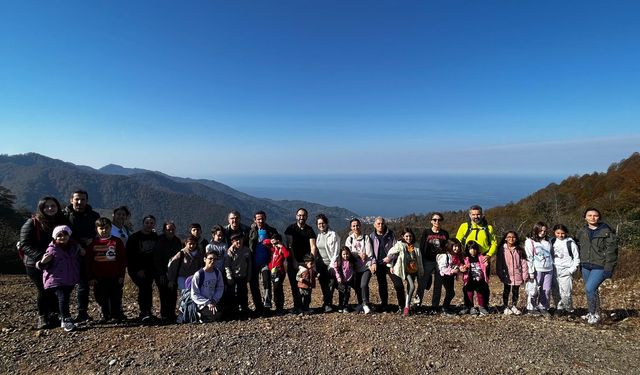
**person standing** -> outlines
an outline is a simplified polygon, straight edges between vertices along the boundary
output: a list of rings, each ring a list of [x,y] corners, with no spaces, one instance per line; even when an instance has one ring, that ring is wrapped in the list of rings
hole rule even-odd
[[[72,232],[72,239],[85,249],[89,246],[97,234],[95,226],[95,222],[101,217],[92,208],[88,203],[88,192],[81,190],[75,190],[70,199],[70,203],[64,210],[64,214],[68,221]],[[80,267],[80,278],[77,291],[77,304],[78,312],[75,323],[83,323],[92,320],[88,313],[89,295],[90,289],[85,267]]]
[[[121,206],[114,209],[112,215],[112,230],[111,235],[118,237],[126,246],[126,241],[133,231],[130,221],[131,215],[130,211],[127,206]]]
[[[57,226],[66,224],[67,221],[63,214],[60,204],[57,199],[51,196],[45,196],[38,201],[36,213],[24,223],[21,229],[19,246],[22,250],[23,254],[23,262],[25,266],[27,276],[35,286],[37,291],[37,303],[38,317],[36,325],[36,329],[42,329],[57,326],[58,305],[56,296],[49,290],[44,289],[42,270],[35,267],[36,262],[42,259],[51,241],[53,230]]]
[[[440,226],[444,220],[443,213],[435,212],[430,215],[431,227],[423,230],[419,242],[419,246],[421,253],[424,272],[424,276],[420,278],[415,302],[419,308],[422,304],[424,291],[430,289],[433,280],[432,299],[432,313],[437,313],[439,309],[441,296],[442,284],[441,274],[438,268],[436,259],[437,255],[445,253],[445,247],[450,234]]]
[[[371,238],[363,233],[361,229],[361,223],[359,219],[353,218],[350,222],[349,226],[351,230],[345,242],[345,246],[349,248],[354,258],[355,277],[354,287],[358,303],[357,311],[361,310],[368,315],[371,311],[369,304],[369,283],[372,273],[370,268],[376,261],[373,255],[372,242]]]
[[[480,251],[482,255],[486,255],[484,259],[488,262],[489,258],[495,254],[497,250],[497,241],[493,226],[489,224],[483,214],[482,206],[474,205],[469,208],[469,220],[459,226],[456,237],[466,249],[467,242],[472,240],[480,246]]]
[[[588,208],[583,214],[586,224],[576,234],[576,241],[579,245],[579,251],[580,255],[582,276],[584,281],[589,313],[582,317],[590,324],[597,324],[600,320],[599,310],[600,306],[599,286],[608,278],[611,278],[618,260],[618,239],[614,230],[607,224],[601,221],[601,214],[599,210],[595,208]]]
[[[260,315],[266,312],[265,309],[271,309],[270,305],[265,305],[263,301],[263,296],[267,297],[270,286],[270,278],[268,265],[271,254],[269,249],[262,241],[272,238],[274,234],[279,234],[276,229],[267,224],[267,214],[263,211],[258,211],[254,213],[254,221],[249,234],[249,248],[251,252],[251,263],[252,267],[251,276],[249,280],[249,285],[254,306],[254,313]],[[262,278],[262,292],[260,289],[260,278]]]
[[[389,230],[386,224],[385,219],[381,217],[377,217],[374,222],[374,231],[369,235],[372,243],[373,253],[373,258],[370,265],[371,274],[375,274],[378,283],[379,293],[381,304],[379,308],[380,312],[389,310],[388,297],[388,289],[387,274],[391,278],[397,297],[398,303],[403,303],[405,298],[403,282],[401,278],[392,276],[390,270],[397,258],[393,257],[387,257],[389,250],[395,245],[396,241],[393,231]]]
[[[307,210],[303,208],[299,208],[296,212],[296,222],[287,227],[285,231],[287,242],[287,247],[290,251],[290,256],[288,260],[287,273],[290,284],[294,306],[293,313],[299,313],[303,308],[301,296],[296,279],[297,269],[304,264],[304,257],[307,255],[312,255],[315,257],[317,252],[316,243],[316,232],[306,223],[308,216]]]
[[[323,214],[318,214],[316,218],[316,223],[318,230],[316,241],[317,250],[318,250],[315,267],[318,274],[319,282],[323,297],[323,306],[324,312],[333,312],[332,304],[333,300],[333,280],[335,276],[333,272],[332,266],[339,254],[341,240],[339,235],[334,231],[329,228],[329,219]]]
[[[172,221],[168,221],[163,224],[162,234],[159,235],[153,253],[155,280],[159,293],[161,321],[164,324],[175,322],[176,317],[177,283],[176,279],[169,278],[168,266],[170,261],[175,255],[179,253],[182,247],[182,242],[175,234],[176,226]]]
[[[128,264],[128,272],[130,277],[138,289],[139,317],[142,324],[149,324],[153,322],[152,307],[153,283],[156,272],[153,265],[153,253],[158,241],[158,236],[155,230],[156,220],[153,215],[148,215],[143,218],[143,225],[142,229],[132,234],[127,241],[126,249]]]

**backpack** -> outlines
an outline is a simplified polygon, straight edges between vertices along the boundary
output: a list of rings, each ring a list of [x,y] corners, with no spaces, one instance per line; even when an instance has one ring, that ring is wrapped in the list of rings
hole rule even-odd
[[[41,226],[38,220],[37,220],[33,217],[29,220],[32,220],[34,226],[36,231],[36,241],[40,243],[41,233]],[[20,241],[18,241],[16,245],[18,255],[19,259],[23,261],[25,256],[24,249],[24,244]]]
[[[467,238],[470,234],[472,230],[477,230],[481,230],[477,228],[475,229],[472,227],[472,223],[470,219],[468,219],[467,222],[467,230],[465,234],[462,238],[461,242],[465,247]],[[489,230],[489,226],[485,219],[483,217],[481,224],[483,224],[483,229],[485,233],[488,242],[487,243],[487,247],[491,247],[491,242],[492,242]]]
[[[195,274],[186,278],[185,283],[185,287],[182,291],[180,298],[179,305],[179,313],[177,319],[177,323],[195,323],[199,322],[198,312],[197,305],[193,301],[191,297],[191,287],[193,280]],[[196,272],[199,275],[197,287],[198,285],[199,289],[202,285],[205,277],[203,268]]]
[[[572,260],[574,259],[574,255],[572,249],[571,251],[572,245],[573,244],[577,249],[577,245],[572,239],[568,239],[566,244],[568,252]],[[554,244],[556,240],[556,238],[555,237],[550,240],[552,250],[552,252],[554,248]]]

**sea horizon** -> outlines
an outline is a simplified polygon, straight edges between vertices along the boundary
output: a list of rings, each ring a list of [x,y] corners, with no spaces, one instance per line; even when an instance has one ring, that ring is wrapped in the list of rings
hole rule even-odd
[[[261,198],[277,200],[302,200],[330,206],[346,208],[362,216],[379,216],[393,218],[414,214],[423,214],[434,211],[449,211],[464,210],[474,203],[489,208],[515,202],[553,183],[558,183],[567,176],[522,175],[440,174],[363,174],[289,175],[285,174],[253,176],[218,176],[213,179],[244,193]]]

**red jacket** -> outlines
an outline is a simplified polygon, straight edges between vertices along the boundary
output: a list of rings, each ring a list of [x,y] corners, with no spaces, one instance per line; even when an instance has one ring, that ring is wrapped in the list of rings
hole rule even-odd
[[[262,242],[269,250],[271,255],[270,260],[268,264],[269,269],[278,268],[283,275],[285,271],[284,268],[284,261],[289,257],[290,253],[284,245],[279,248],[273,245],[272,244],[270,239],[266,239]]]

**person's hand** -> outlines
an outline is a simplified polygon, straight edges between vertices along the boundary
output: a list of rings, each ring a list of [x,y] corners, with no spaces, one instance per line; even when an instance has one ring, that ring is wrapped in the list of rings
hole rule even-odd
[[[212,303],[210,303],[207,307],[212,314],[216,314],[217,310],[217,308],[216,304]]]
[[[47,253],[48,254],[44,254],[40,262],[40,263],[45,264],[49,262],[53,259],[53,257],[52,255]]]
[[[389,257],[385,257],[384,259],[383,257],[383,262],[385,263],[389,263],[390,261]]]
[[[375,273],[377,269],[377,267],[376,263],[373,263],[369,266],[371,273]]]
[[[483,259],[483,263],[485,266],[489,265],[489,260],[491,259],[487,256],[486,255]]]

